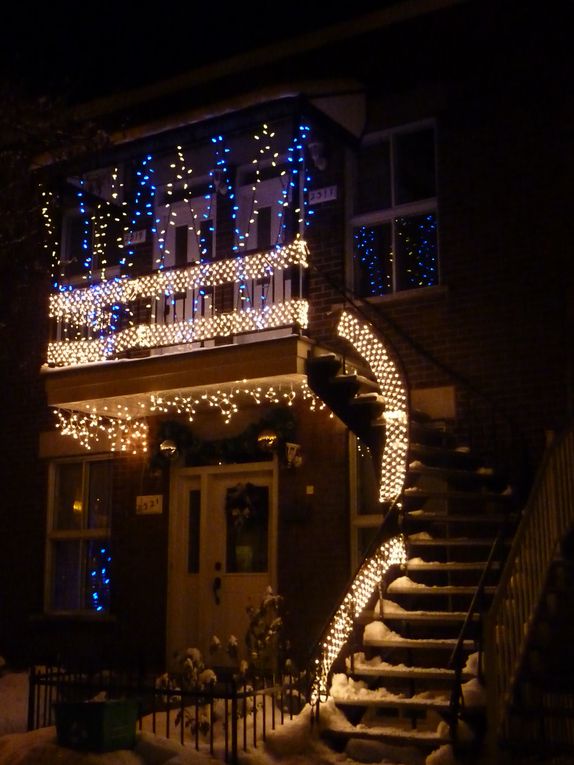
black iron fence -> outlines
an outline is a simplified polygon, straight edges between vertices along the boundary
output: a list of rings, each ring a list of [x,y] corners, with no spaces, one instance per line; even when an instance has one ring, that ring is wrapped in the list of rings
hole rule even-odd
[[[289,675],[252,679],[242,679],[230,673],[202,687],[187,688],[174,676],[156,678],[126,671],[78,669],[70,670],[60,667],[45,666],[31,668],[29,681],[28,730],[56,725],[55,710],[58,703],[130,699],[135,699],[138,704],[137,728],[178,742],[222,759],[231,765],[238,762],[239,753],[263,745],[269,733],[297,715],[305,703],[305,682],[303,676]]]

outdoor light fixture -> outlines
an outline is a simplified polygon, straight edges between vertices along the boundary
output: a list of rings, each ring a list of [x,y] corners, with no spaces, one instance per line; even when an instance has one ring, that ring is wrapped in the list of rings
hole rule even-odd
[[[274,451],[277,446],[278,442],[278,437],[277,433],[269,429],[265,429],[260,432],[257,438],[257,442],[260,449],[265,452],[269,452]]]
[[[160,447],[160,453],[169,460],[173,460],[177,458],[178,454],[178,449],[177,445],[172,439],[166,439],[161,442]]]

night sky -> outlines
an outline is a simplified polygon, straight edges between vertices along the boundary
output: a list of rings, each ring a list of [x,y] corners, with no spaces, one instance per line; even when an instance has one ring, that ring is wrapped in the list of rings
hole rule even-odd
[[[7,9],[2,23],[0,59],[3,79],[35,95],[49,93],[73,102],[123,90],[174,75],[240,52],[298,35],[373,9],[379,9],[387,3],[363,0],[350,6],[330,8],[300,1],[271,5],[244,4],[198,3],[193,1],[185,3],[157,3],[148,10],[142,5],[136,14],[132,5],[117,3],[84,4],[56,3],[39,7],[13,3]]]

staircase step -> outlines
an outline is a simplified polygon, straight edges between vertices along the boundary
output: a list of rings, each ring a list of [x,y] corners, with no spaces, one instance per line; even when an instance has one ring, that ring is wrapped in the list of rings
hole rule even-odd
[[[454,670],[441,668],[407,667],[397,666],[396,668],[389,665],[381,667],[372,666],[355,662],[352,669],[348,670],[353,676],[371,678],[403,679],[408,680],[450,681],[454,680],[455,676]],[[473,679],[474,675],[464,671],[461,676],[463,680]]]
[[[335,703],[339,706],[353,706],[357,707],[389,709],[424,710],[432,709],[441,712],[447,712],[449,709],[449,698],[442,697],[438,698],[429,698],[401,697],[390,694],[388,698],[377,698],[373,693],[372,697],[367,695],[351,698],[333,696]]]
[[[412,441],[409,445],[409,453],[412,458],[419,458],[426,465],[437,467],[443,467],[462,468],[474,470],[480,468],[480,463],[477,457],[468,449],[417,443]]]
[[[440,467],[428,466],[420,462],[414,462],[409,465],[408,476],[407,480],[411,485],[415,482],[411,479],[424,477],[443,480],[450,484],[454,484],[459,490],[463,490],[462,487],[470,487],[475,488],[485,486],[492,488],[500,484],[500,478],[489,471],[479,469],[473,470],[458,468]]]
[[[437,624],[447,624],[464,621],[467,615],[467,611],[428,611],[388,610],[385,609],[382,618],[376,611],[364,611],[359,620],[359,624],[367,620],[373,621],[377,620],[386,621],[421,622],[427,622]],[[479,621],[479,615],[474,613],[472,620]]]
[[[437,572],[450,571],[454,572],[459,571],[483,571],[486,565],[486,561],[466,562],[448,561],[450,562],[430,561],[407,561],[404,568],[408,572]],[[499,562],[492,562],[491,567],[495,570],[499,570],[500,566]]]
[[[411,726],[402,729],[394,726],[361,726],[356,728],[349,723],[349,727],[328,728],[323,735],[332,740],[345,743],[350,738],[374,741],[380,741],[392,744],[405,744],[433,748],[445,744],[453,743],[448,735],[441,735],[437,731],[416,729]]]
[[[363,638],[363,644],[365,647],[380,648],[396,648],[427,651],[428,650],[446,650],[451,651],[457,643],[457,639],[411,639],[386,637],[388,638]],[[471,640],[466,640],[462,642],[464,651],[473,651],[475,648],[475,642]]]
[[[433,512],[427,512],[423,510],[415,510],[406,513],[406,519],[426,523],[434,523],[455,524],[459,523],[488,524],[495,524],[499,526],[509,517],[505,514],[495,513],[471,514],[453,514]]]
[[[474,595],[477,587],[471,586],[441,585],[429,586],[412,582],[407,582],[408,577],[401,577],[392,582],[387,588],[388,593],[395,593],[409,595],[435,596],[462,595]],[[497,588],[490,586],[484,588],[484,592],[492,595]]]
[[[438,538],[425,538],[414,535],[407,535],[407,545],[419,547],[442,547],[446,546],[455,547],[474,547],[478,546],[491,548],[494,539],[488,538],[466,537]]]
[[[433,498],[449,500],[463,500],[468,502],[487,503],[509,503],[513,502],[514,498],[510,492],[478,491],[470,491],[429,488],[414,486],[410,486],[405,489],[404,494],[404,501],[407,505],[411,501],[423,498]]]

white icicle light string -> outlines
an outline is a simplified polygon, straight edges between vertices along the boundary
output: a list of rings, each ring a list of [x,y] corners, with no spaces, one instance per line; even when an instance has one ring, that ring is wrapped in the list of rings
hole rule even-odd
[[[99,444],[107,450],[132,454],[144,453],[148,452],[148,439],[149,431],[147,422],[142,418],[103,416],[96,413],[88,413],[55,408],[54,412],[57,418],[56,426],[62,435],[74,438],[84,448],[89,451],[95,446]]]
[[[109,413],[103,414],[95,410],[86,412],[62,408],[53,409],[58,421],[56,425],[62,435],[70,436],[88,450],[99,444],[106,446],[103,439],[107,439],[109,450],[133,454],[148,451],[148,426],[145,418],[149,415],[179,415],[187,417],[189,422],[193,422],[196,415],[203,410],[219,412],[227,425],[241,407],[241,402],[247,398],[250,405],[280,405],[290,407],[299,399],[306,403],[312,412],[326,409],[325,404],[316,397],[304,379],[297,383],[251,384],[246,380],[216,389],[193,393],[150,393],[145,400],[139,400],[137,416],[131,415],[125,406],[110,407]]]

